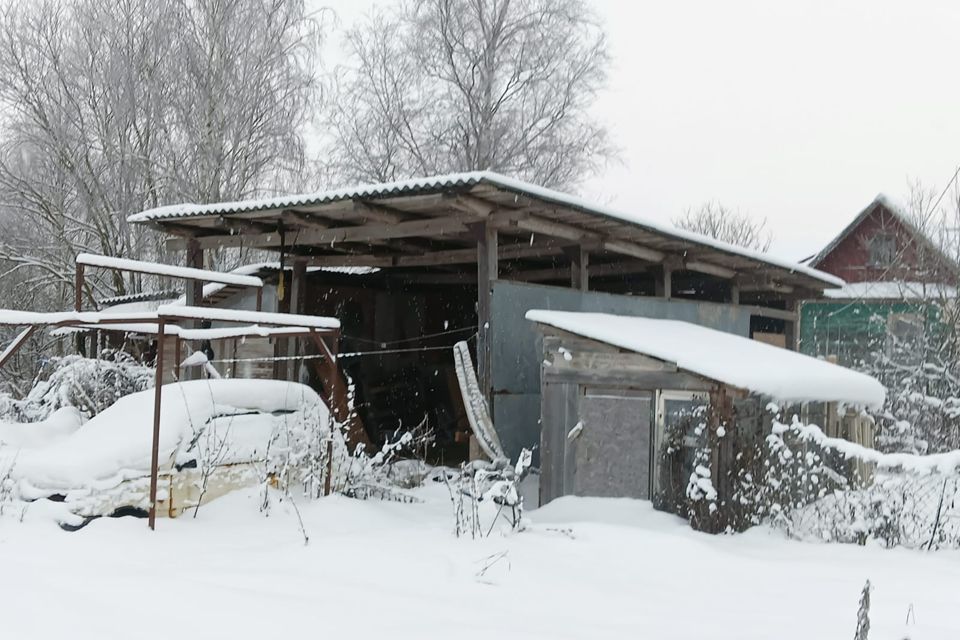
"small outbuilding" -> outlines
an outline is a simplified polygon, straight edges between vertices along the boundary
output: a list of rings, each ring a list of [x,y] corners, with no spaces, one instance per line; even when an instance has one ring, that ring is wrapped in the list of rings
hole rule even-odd
[[[682,321],[579,312],[531,310],[525,316],[536,324],[542,343],[541,384],[541,505],[565,494],[652,499],[658,508],[679,512],[689,480],[696,469],[709,474],[721,503],[732,495],[729,480],[744,463],[740,452],[755,450],[772,428],[771,402],[823,427],[827,434],[871,446],[873,422],[861,410],[882,406],[886,389],[874,378],[815,358],[733,334]]]

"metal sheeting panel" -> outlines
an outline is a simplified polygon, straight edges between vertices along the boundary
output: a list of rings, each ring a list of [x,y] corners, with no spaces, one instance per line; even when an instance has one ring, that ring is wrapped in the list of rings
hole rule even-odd
[[[533,309],[600,312],[686,321],[749,338],[750,312],[736,306],[687,300],[676,300],[581,291],[566,288],[501,281],[495,281],[493,285],[491,305],[491,327],[493,406],[493,420],[507,454],[515,458],[523,447],[533,447],[540,442],[540,369],[542,357],[541,341],[533,323],[525,319],[526,311]],[[539,453],[535,452],[534,464],[539,465]]]

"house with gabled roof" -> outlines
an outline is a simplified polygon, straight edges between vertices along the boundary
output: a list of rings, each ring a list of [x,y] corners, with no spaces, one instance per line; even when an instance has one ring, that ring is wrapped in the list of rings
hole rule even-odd
[[[846,282],[843,287],[825,289],[822,299],[801,303],[799,349],[806,354],[835,358],[843,364],[856,365],[890,347],[892,341],[914,338],[937,324],[943,301],[955,299],[955,285],[960,279],[958,264],[889,197],[880,194],[863,209],[818,253],[806,261],[811,267],[838,276]]]

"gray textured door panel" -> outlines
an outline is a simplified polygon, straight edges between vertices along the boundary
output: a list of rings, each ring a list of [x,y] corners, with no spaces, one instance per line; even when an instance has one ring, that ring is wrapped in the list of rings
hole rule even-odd
[[[650,395],[623,396],[611,394],[607,395],[585,395],[580,397],[580,417],[583,427],[574,444],[575,448],[574,494],[584,496],[649,498],[652,399]]]

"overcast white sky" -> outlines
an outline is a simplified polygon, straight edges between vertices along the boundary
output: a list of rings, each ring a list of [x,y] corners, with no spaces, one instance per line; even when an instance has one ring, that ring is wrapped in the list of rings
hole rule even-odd
[[[698,0],[658,1],[596,0],[596,8],[605,20],[613,60],[609,84],[595,108],[622,152],[621,160],[585,185],[582,195],[659,220],[667,220],[709,199],[767,219],[776,237],[772,252],[796,260],[818,250],[880,191],[903,200],[911,178],[931,187],[943,187],[960,164],[960,51],[956,34],[960,24],[960,2],[927,0],[895,2],[887,0],[807,1]],[[327,0],[345,23],[375,2]]]

